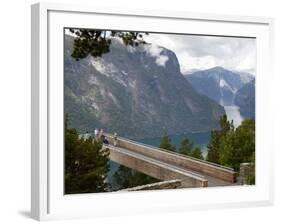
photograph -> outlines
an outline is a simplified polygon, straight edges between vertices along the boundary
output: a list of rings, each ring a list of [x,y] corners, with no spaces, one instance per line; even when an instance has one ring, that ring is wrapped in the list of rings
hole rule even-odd
[[[255,185],[255,87],[257,60],[256,37],[207,35],[191,33],[164,33],[128,30],[104,30],[92,28],[64,27],[64,79],[63,83],[64,99],[64,194],[73,194],[112,192],[127,192],[191,188],[230,187]]]

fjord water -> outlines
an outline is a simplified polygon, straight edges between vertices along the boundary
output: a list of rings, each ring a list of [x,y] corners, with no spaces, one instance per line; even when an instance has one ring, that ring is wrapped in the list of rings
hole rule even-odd
[[[241,114],[239,110],[239,107],[235,105],[230,105],[232,106],[224,106],[225,111],[229,121],[233,120],[234,127],[236,128],[241,124],[244,119]]]

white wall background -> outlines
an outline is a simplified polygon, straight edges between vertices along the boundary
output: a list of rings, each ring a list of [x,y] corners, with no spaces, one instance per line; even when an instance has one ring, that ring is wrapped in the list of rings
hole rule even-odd
[[[0,223],[30,223],[35,222],[29,218],[30,198],[30,4],[37,2],[29,0],[8,0],[1,1],[0,14],[0,98],[1,105],[0,114],[0,212]],[[276,17],[275,36],[275,79],[272,94],[272,114],[276,119],[270,131],[275,142],[275,194],[276,198],[274,207],[268,207],[199,211],[168,214],[158,214],[146,216],[107,218],[96,220],[79,220],[79,223],[112,223],[116,224],[123,223],[178,223],[225,223],[229,224],[236,223],[280,223],[281,199],[280,194],[281,190],[281,174],[277,171],[281,171],[281,147],[277,145],[281,135],[278,128],[281,124],[280,120],[281,108],[281,83],[279,62],[280,58],[281,22],[281,10],[277,0],[233,0],[229,1],[223,0],[174,0],[170,1],[158,0],[82,0],[78,1],[72,0],[67,1],[57,0],[57,2],[67,2],[83,4],[89,4],[112,8],[119,7],[144,9],[173,10],[229,14]],[[60,223],[78,223],[77,220],[58,222]]]

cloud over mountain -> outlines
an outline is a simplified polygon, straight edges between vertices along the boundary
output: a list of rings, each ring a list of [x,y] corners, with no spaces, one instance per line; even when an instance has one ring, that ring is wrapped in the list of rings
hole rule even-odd
[[[162,46],[175,52],[179,61],[182,73],[185,73],[191,70],[197,69],[202,70],[218,66],[221,66],[228,69],[233,70],[248,72],[255,74],[256,62],[256,40],[252,38],[223,37],[219,36],[181,35],[163,34],[154,34],[152,33],[145,37],[145,41]]]

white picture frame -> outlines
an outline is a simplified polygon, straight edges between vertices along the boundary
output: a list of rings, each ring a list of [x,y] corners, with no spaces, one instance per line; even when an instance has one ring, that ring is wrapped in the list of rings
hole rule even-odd
[[[98,9],[93,6],[67,5],[61,4],[39,3],[32,5],[32,125],[32,164],[31,175],[32,179],[31,188],[31,214],[34,219],[42,220],[122,215],[131,214],[163,212],[232,207],[242,207],[268,205],[273,204],[273,149],[268,130],[271,119],[267,93],[271,87],[273,48],[273,26],[274,22],[272,18],[206,14],[199,13],[133,10],[119,9]],[[257,38],[257,63],[256,98],[256,186],[250,186],[220,187],[203,189],[185,189],[175,190],[147,191],[132,193],[108,193],[73,195],[63,195],[63,107],[63,27],[93,28],[128,30],[139,30],[163,32],[184,33],[230,36],[248,36]]]

